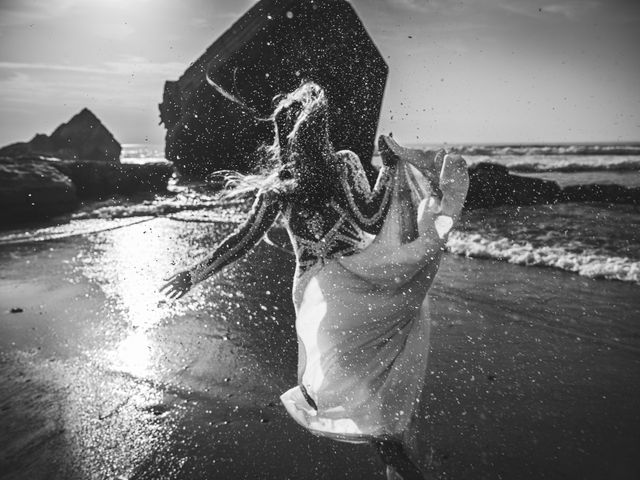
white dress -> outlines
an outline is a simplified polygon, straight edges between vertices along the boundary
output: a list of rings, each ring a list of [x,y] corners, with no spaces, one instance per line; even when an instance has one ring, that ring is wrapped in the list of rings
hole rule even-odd
[[[431,196],[428,182],[414,167],[401,160],[396,167],[391,200],[382,228],[373,241],[359,253],[344,257],[336,257],[316,264],[295,280],[293,296],[297,316],[296,325],[300,346],[299,385],[281,395],[281,400],[292,417],[311,432],[338,440],[358,443],[391,438],[406,442],[420,414],[420,398],[427,377],[430,325],[427,293],[440,262],[444,243],[434,223],[441,220],[435,214],[423,216],[422,222],[432,222],[431,228],[419,238],[417,221],[419,205]],[[459,213],[462,205],[459,201],[451,214],[455,218]]]
[[[433,200],[428,181],[417,169],[401,158],[395,166],[383,166],[375,187],[371,191],[359,160],[351,151],[337,152],[340,169],[336,174],[336,188],[322,203],[307,205],[284,201],[264,192],[259,193],[247,221],[221,243],[212,254],[190,270],[194,283],[202,280],[244,254],[260,240],[279,214],[283,212],[297,261],[293,290],[299,351],[298,385],[280,396],[284,406],[296,421],[313,433],[342,441],[359,442],[391,438],[402,441],[411,448],[420,434],[420,398],[426,381],[430,325],[427,293],[437,271],[443,250],[445,233],[461,210],[468,184],[466,167],[460,172],[458,186],[454,175],[447,176],[447,183],[441,180],[442,200],[425,208],[428,199]],[[444,183],[456,188],[443,188]]]

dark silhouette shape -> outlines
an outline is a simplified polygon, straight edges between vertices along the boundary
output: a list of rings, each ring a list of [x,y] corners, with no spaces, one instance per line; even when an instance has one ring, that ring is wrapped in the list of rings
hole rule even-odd
[[[528,177],[510,173],[506,166],[482,162],[469,167],[470,183],[469,189],[465,204],[465,209],[491,208],[503,205],[517,205],[521,206],[539,204],[552,204],[562,202],[596,202],[640,205],[640,187],[631,188],[615,185],[590,184],[586,185],[573,185],[561,187],[554,181]]]
[[[67,122],[62,124],[49,136],[37,133],[31,141],[11,144],[0,149],[0,156],[13,157],[39,155],[71,160],[89,160],[116,163],[120,162],[121,146],[111,133],[89,109],[85,108]]]
[[[556,182],[533,178],[529,178],[510,174],[508,169],[501,165],[483,162],[469,167],[470,184],[465,204],[465,209],[488,208],[504,205],[527,205],[551,203],[556,203],[560,198],[561,189]]]
[[[36,158],[20,158],[0,157],[0,223],[3,227],[22,222],[51,217],[73,211],[77,207],[78,199],[76,193],[76,188],[70,178],[61,172],[50,162]]]
[[[342,0],[262,0],[255,5],[215,42],[189,67],[178,81],[166,81],[163,102],[159,105],[161,121],[166,127],[166,158],[172,161],[182,173],[202,176],[221,169],[230,169],[247,172],[256,164],[256,151],[262,143],[271,143],[273,136],[271,122],[260,121],[273,110],[272,101],[276,95],[294,90],[304,80],[314,80],[326,90],[331,110],[330,137],[336,149],[350,149],[360,156],[371,180],[375,175],[373,167],[369,165],[388,71],[388,67],[349,2]],[[242,102],[244,106],[227,98],[207,82],[207,74],[211,81]]]

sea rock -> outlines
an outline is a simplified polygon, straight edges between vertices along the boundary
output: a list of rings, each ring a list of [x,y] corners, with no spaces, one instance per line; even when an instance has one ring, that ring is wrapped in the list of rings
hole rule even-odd
[[[591,184],[586,185],[579,185],[567,186],[563,188],[560,197],[560,201],[567,202],[597,202],[640,205],[640,188],[630,188],[617,185]]]
[[[142,164],[120,164],[78,160],[62,160],[51,163],[55,168],[71,179],[77,190],[77,195],[82,198],[103,199],[120,194],[125,195],[142,192],[158,192],[166,190],[167,184],[173,173],[173,166],[167,162],[158,162]]]
[[[556,182],[533,178],[511,175],[506,167],[496,164],[482,162],[469,167],[470,184],[465,205],[465,209],[489,208],[504,205],[526,205],[550,203],[556,203],[560,198],[561,190]]]
[[[57,169],[44,159],[37,158],[25,159],[17,159],[6,157],[0,157],[0,219],[3,225],[17,223],[30,220],[46,218],[72,211],[77,207],[76,189],[70,178]]]
[[[11,144],[0,149],[0,156],[15,157],[29,155],[38,155],[49,156],[64,159],[78,159],[116,163],[120,162],[121,146],[109,131],[91,111],[85,108],[67,122],[57,127],[50,136],[43,134],[36,134],[31,141]]]
[[[276,95],[294,90],[305,80],[314,80],[326,89],[330,106],[330,137],[336,149],[351,149],[361,157],[371,179],[376,173],[370,164],[388,68],[350,3],[345,0],[260,0],[197,59],[177,81],[166,81],[163,102],[159,105],[161,121],[167,128],[165,150],[167,157],[183,174],[204,175],[220,169],[231,169],[245,172],[254,167],[258,146],[272,142],[273,134],[271,121],[260,121],[257,117],[267,118],[273,111],[272,100]],[[216,84],[246,104],[242,107],[223,96],[206,81],[207,73]]]

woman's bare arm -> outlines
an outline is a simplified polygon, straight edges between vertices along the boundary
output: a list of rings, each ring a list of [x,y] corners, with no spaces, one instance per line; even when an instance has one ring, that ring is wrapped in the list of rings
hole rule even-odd
[[[439,187],[442,193],[439,212],[440,216],[447,216],[452,218],[452,225],[456,223],[460,216],[465,201],[469,186],[469,176],[466,161],[460,155],[454,154],[448,154],[444,156],[443,163],[439,175]]]
[[[169,298],[178,298],[187,293],[192,286],[204,280],[247,253],[253,248],[273,224],[280,210],[279,202],[270,194],[259,192],[255,200],[248,218],[236,231],[227,237],[214,249],[213,253],[187,270],[175,274],[161,289]]]
[[[395,172],[395,162],[383,164],[373,190],[370,186],[361,163],[357,155],[350,151],[344,150],[337,153],[341,166],[339,180],[340,186],[339,190],[342,196],[345,205],[360,228],[369,233],[376,234],[380,229],[391,201],[393,186],[393,179]]]

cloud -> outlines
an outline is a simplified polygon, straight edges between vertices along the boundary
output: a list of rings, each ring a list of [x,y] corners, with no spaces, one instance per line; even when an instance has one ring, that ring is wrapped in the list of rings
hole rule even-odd
[[[28,2],[15,0],[9,0],[0,4],[0,26],[18,26],[31,24],[43,20],[48,20],[65,14],[68,10],[76,5],[81,0],[32,0]]]
[[[580,1],[576,2],[569,2],[546,5],[540,8],[539,11],[545,13],[562,16],[568,19],[575,19],[601,6],[601,3],[597,1]]]
[[[85,73],[94,73],[99,74],[114,73],[105,68],[101,68],[82,66],[78,66],[59,64],[31,63],[17,62],[0,62],[0,70],[9,71],[39,70],[52,71],[61,71]]]
[[[128,75],[132,74],[145,75],[162,78],[181,76],[185,69],[185,64],[181,62],[150,62],[147,58],[130,55],[126,55],[115,61],[105,62],[107,69],[116,74],[121,74]]]
[[[163,77],[180,75],[184,70],[184,64],[179,62],[172,62],[154,63],[143,57],[129,56],[122,56],[120,60],[105,62],[100,66],[76,65],[41,63],[11,62],[0,62],[0,72],[5,71],[20,71],[39,70],[53,72],[72,72],[89,74],[108,75],[110,76],[138,74]]]
[[[602,6],[602,2],[595,0],[568,0],[547,4],[542,4],[531,1],[501,0],[494,5],[500,9],[515,14],[539,18],[541,14],[547,14],[551,16],[559,16],[567,19],[574,20],[595,10]]]
[[[50,81],[32,73],[26,72],[18,72],[14,71],[14,74],[10,77],[0,81],[0,100],[4,106],[11,105],[19,105],[32,106],[36,108],[42,105],[50,105],[62,103],[64,102],[71,86],[67,83],[63,86],[54,81]]]
[[[390,0],[390,4],[403,8],[407,8],[417,10],[425,10],[433,7],[433,2],[426,0]]]
[[[460,7],[456,2],[444,0],[386,0],[387,4],[393,7],[400,9],[408,10],[416,12],[430,12],[456,9]]]
[[[125,110],[139,109],[143,110],[156,103],[161,99],[164,80],[168,78],[177,78],[184,69],[184,64],[176,62],[153,63],[142,57],[126,56],[114,61],[105,62],[98,65],[72,65],[45,63],[0,62],[0,104],[2,108],[19,109],[26,111],[30,108],[36,110],[42,107],[61,107],[65,105],[81,106],[92,105],[111,105],[116,101]]]
[[[114,12],[121,12],[136,11],[148,6],[151,0],[27,0],[5,0],[0,3],[0,26],[6,27],[30,25],[36,23],[49,23],[63,17],[78,15],[90,18],[100,18],[105,14],[110,14]]]

